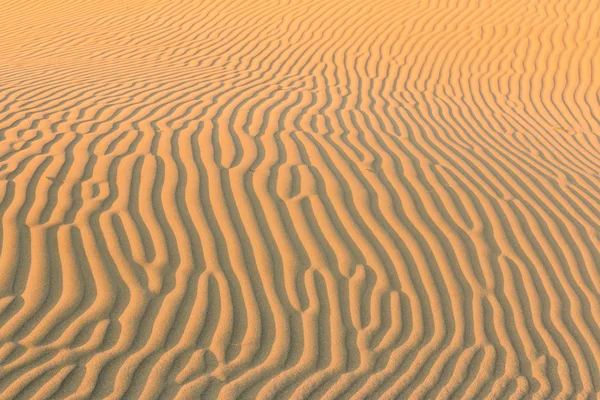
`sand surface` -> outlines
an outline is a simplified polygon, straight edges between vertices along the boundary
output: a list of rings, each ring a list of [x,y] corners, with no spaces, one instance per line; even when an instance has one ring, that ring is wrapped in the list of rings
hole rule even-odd
[[[469,398],[598,398],[600,385],[600,0],[1,0],[0,17],[0,399],[43,399],[366,398],[398,399]]]

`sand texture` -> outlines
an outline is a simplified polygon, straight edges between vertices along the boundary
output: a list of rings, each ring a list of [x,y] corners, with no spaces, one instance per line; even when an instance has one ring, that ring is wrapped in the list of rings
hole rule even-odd
[[[600,0],[0,0],[0,399],[275,399],[522,399],[596,399],[600,386]]]

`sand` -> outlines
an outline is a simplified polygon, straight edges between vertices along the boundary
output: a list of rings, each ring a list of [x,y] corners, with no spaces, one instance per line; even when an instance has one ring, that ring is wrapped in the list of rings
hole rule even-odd
[[[600,1],[548,0],[2,0],[0,10],[0,399],[38,399],[371,398],[393,399],[474,398],[597,398],[600,386]]]

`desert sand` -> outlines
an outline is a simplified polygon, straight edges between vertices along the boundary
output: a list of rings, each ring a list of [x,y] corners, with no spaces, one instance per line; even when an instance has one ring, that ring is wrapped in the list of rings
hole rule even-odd
[[[2,0],[0,4],[0,399],[206,399],[296,399],[597,398],[600,388],[600,0]]]

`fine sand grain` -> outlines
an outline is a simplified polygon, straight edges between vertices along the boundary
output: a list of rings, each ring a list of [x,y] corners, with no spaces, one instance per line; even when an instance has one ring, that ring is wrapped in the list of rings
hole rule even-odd
[[[0,399],[90,398],[157,399],[253,398],[268,399],[598,398],[600,384],[600,0],[0,0]]]

